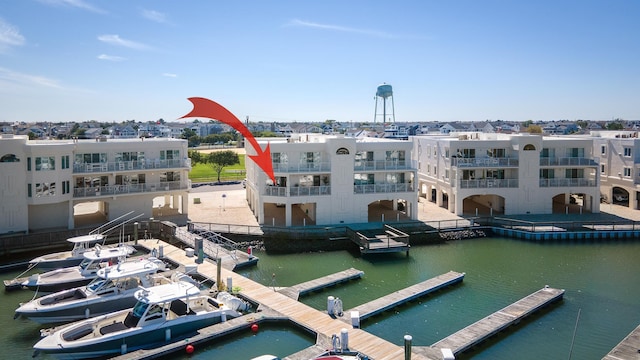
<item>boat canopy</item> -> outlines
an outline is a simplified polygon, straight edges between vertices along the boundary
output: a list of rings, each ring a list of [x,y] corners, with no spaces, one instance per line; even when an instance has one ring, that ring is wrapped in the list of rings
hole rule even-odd
[[[147,303],[164,303],[178,299],[182,299],[186,297],[199,295],[201,291],[198,287],[190,283],[182,281],[166,284],[164,284],[139,290],[135,294],[136,300]]]

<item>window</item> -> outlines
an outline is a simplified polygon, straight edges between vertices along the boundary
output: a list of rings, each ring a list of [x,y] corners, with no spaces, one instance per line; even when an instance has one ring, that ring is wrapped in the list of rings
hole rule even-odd
[[[567,150],[567,157],[576,158],[583,158],[584,156],[584,148],[570,148],[568,149]]]
[[[543,179],[552,179],[555,177],[555,173],[554,169],[540,169],[540,178]]]
[[[445,177],[445,179],[449,179],[449,169],[445,169],[444,179]]]
[[[36,187],[35,197],[46,197],[55,196],[55,192],[56,184],[54,183],[38,183],[37,182]]]
[[[504,170],[502,169],[495,169],[491,170],[487,170],[486,174],[487,178],[500,179],[504,179]]]
[[[475,158],[475,149],[462,149],[462,157],[467,158]]]
[[[160,153],[160,159],[163,160],[176,160],[180,159],[180,151],[178,150],[161,150]]]
[[[35,165],[36,171],[40,171],[55,170],[55,157],[36,157],[35,160]]]
[[[62,182],[62,193],[65,194],[69,193],[70,191],[70,182],[67,180]]]
[[[532,144],[528,144],[523,147],[524,152],[525,151],[535,151],[536,149],[534,145]]]
[[[565,178],[584,178],[584,169],[566,169],[565,174]]]
[[[27,194],[30,199],[32,196],[32,185],[33,184],[29,183],[27,185],[27,193],[29,194]]]
[[[70,159],[69,155],[65,155],[67,156],[62,156],[62,169],[68,169],[69,167],[69,159]]]
[[[180,181],[180,172],[167,172],[160,174],[160,182],[169,182]]]
[[[447,158],[447,160],[450,156],[450,150],[447,146],[447,148],[445,148],[445,158]]]
[[[31,157],[27,157],[27,171],[31,171]]]
[[[601,147],[601,155],[606,155],[606,147],[607,146],[603,145]]]
[[[543,158],[555,158],[555,149],[553,148],[543,148],[541,152],[540,153],[540,157]]]
[[[462,172],[463,178],[461,179],[466,180],[474,180],[475,178],[475,170],[463,170],[463,174]]]
[[[601,174],[605,174],[605,164],[601,164],[600,166],[601,170]]]
[[[355,185],[359,185],[374,184],[374,174],[354,174],[354,183]]]
[[[495,149],[491,149],[487,150],[487,156],[495,158],[504,158],[505,156],[505,149],[501,149],[497,148]]]
[[[624,156],[627,157],[631,157],[631,148],[629,147],[624,147]]]
[[[80,164],[84,163],[86,164],[97,163],[106,163],[107,161],[107,154],[105,153],[84,153],[82,154],[76,154],[75,157],[75,162],[76,164]]]
[[[623,172],[624,170],[624,177],[631,177],[631,168],[629,167],[624,167]]]

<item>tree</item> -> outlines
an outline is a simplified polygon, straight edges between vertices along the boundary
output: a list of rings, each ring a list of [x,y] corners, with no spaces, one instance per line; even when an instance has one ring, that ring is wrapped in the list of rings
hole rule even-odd
[[[199,163],[203,163],[204,161],[202,154],[198,151],[194,150],[188,150],[188,157],[191,159],[192,165],[195,165]]]
[[[537,125],[529,125],[531,126],[527,127],[527,132],[531,133],[532,134],[542,134],[543,132],[541,126]]]
[[[611,122],[606,125],[607,130],[623,130],[624,128],[624,127],[621,122]]]
[[[224,151],[215,151],[207,155],[206,159],[206,163],[210,165],[217,174],[217,182],[220,183],[221,182],[220,177],[221,173],[225,166],[229,166],[241,163],[240,162],[238,154],[236,152],[229,150]]]

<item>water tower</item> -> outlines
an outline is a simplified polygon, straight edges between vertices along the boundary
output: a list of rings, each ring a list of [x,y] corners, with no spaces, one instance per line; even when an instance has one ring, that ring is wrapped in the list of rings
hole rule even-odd
[[[376,99],[374,119],[374,123],[375,123],[379,115],[383,115],[382,116],[383,123],[386,123],[387,117],[387,101],[390,100],[391,102],[391,112],[390,114],[393,119],[394,124],[395,122],[395,116],[394,107],[392,86],[384,83],[377,87],[376,95]],[[381,98],[382,106],[382,114],[378,113],[378,102]]]

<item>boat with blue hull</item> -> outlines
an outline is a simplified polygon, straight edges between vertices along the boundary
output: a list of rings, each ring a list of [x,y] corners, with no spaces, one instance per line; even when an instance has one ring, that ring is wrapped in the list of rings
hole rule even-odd
[[[98,270],[96,279],[86,286],[76,287],[45,295],[22,304],[16,309],[14,318],[24,317],[41,324],[60,323],[75,321],[133,307],[137,301],[134,293],[143,287],[147,288],[172,282],[173,281],[162,273],[168,266],[157,258],[149,258],[120,263]]]
[[[51,355],[59,359],[84,359],[118,355],[141,349],[151,348],[195,334],[198,330],[242,315],[241,311],[249,307],[245,302],[227,293],[221,292],[214,298],[209,295],[190,282],[180,281],[139,290],[135,294],[138,303],[132,308],[123,310],[84,320],[64,326],[44,336],[34,347],[35,351],[34,356],[41,352]]]

